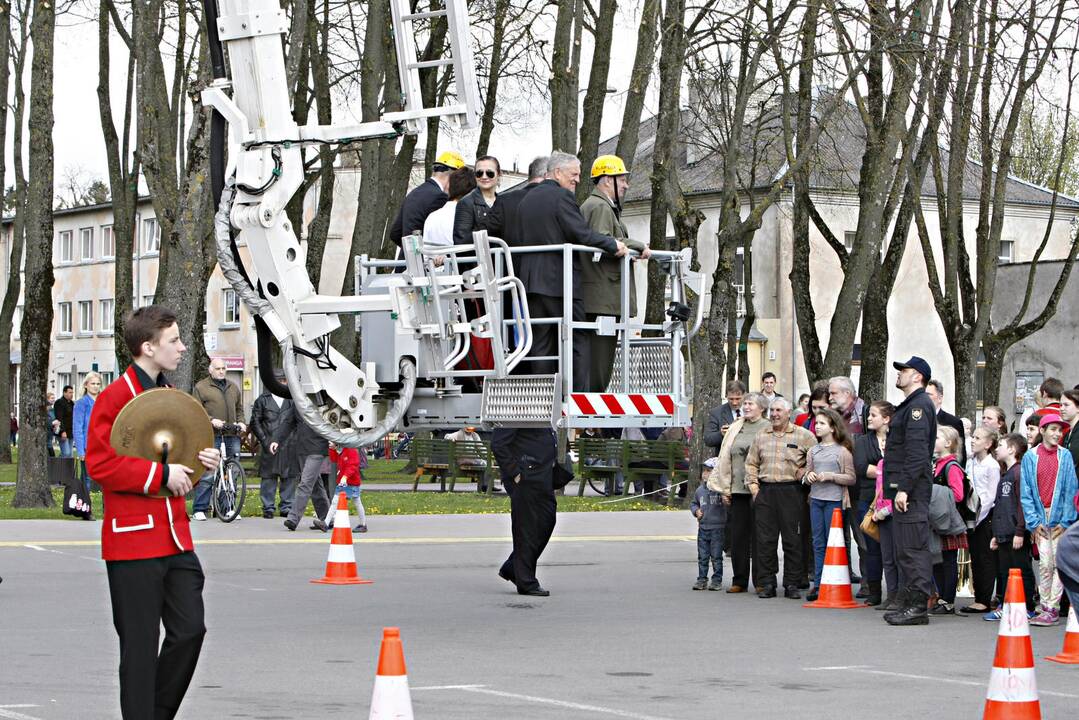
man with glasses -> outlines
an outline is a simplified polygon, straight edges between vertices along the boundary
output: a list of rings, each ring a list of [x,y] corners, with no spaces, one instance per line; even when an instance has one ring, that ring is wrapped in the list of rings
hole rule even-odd
[[[246,431],[246,426],[243,422],[242,394],[237,386],[226,379],[227,365],[223,358],[213,358],[210,363],[209,376],[197,382],[191,394],[201,403],[209,416],[214,429],[214,447],[220,449],[223,439],[225,444],[226,458],[239,458],[241,444],[239,435]],[[211,497],[213,473],[206,473],[198,484],[195,495],[192,519],[198,521],[206,521]],[[239,434],[224,434],[223,429],[226,424],[239,425]]]
[[[629,239],[627,228],[621,219],[622,202],[629,187],[628,171],[622,159],[614,155],[605,155],[597,158],[591,167],[591,178],[594,185],[592,193],[581,205],[581,212],[589,227],[594,231],[625,243],[630,249],[639,251],[643,260],[651,256],[648,248],[642,241]],[[581,265],[581,280],[586,320],[594,323],[601,315],[621,319],[621,260],[610,256],[600,256],[598,260],[594,258],[585,258]],[[596,332],[590,337],[590,390],[594,392],[606,392],[613,370],[618,334],[600,334]],[[636,316],[636,294],[631,270],[629,280],[630,317]]]

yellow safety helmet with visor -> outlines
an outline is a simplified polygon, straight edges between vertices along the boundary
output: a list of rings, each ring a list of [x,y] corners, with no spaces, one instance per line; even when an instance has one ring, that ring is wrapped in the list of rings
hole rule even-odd
[[[591,178],[595,179],[605,176],[619,176],[629,174],[622,159],[615,155],[603,155],[596,158],[591,167]]]

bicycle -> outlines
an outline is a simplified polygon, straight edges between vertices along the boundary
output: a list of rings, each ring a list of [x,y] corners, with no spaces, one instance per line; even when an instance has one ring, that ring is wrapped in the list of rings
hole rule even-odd
[[[220,448],[222,460],[214,474],[211,492],[211,505],[214,515],[223,522],[228,523],[240,516],[246,495],[246,479],[244,471],[238,459],[226,457],[225,435],[239,435],[240,427],[236,424],[226,424],[219,429],[222,436]]]

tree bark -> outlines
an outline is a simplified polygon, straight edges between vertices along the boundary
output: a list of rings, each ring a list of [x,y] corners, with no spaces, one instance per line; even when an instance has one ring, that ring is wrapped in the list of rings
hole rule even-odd
[[[506,26],[510,0],[495,0],[492,22],[492,42],[487,85],[482,114],[479,135],[475,155],[481,157],[488,154],[488,150],[490,139],[494,126],[494,115],[498,97],[498,91],[503,59],[503,47],[505,43]]]
[[[8,281],[0,313],[0,401],[0,417],[12,414],[10,345],[14,315],[21,289],[21,262],[23,243],[22,231],[16,234],[13,227],[10,236]],[[0,98],[8,99],[8,95],[11,66],[9,62],[11,14],[10,1],[0,2]],[[6,192],[7,122],[7,107],[0,114],[0,192]],[[0,464],[10,464],[12,460],[11,444],[0,442]],[[21,122],[21,114],[16,113],[17,122]],[[15,215],[22,214],[21,209],[17,207]],[[16,169],[17,174],[21,174],[21,169]]]
[[[324,144],[319,147],[318,200],[314,218],[307,231],[307,245],[306,268],[313,285],[318,291],[320,284],[322,264],[331,220],[336,174],[334,167],[337,152]],[[329,2],[324,2],[321,23],[313,11],[309,17],[309,34],[308,41],[312,49],[319,49],[311,56],[314,82],[314,92],[319,125],[330,125],[332,121],[332,105],[330,95],[329,68]]]
[[[552,149],[572,152],[576,130],[577,98],[579,68],[573,67],[573,59],[575,54],[573,45],[574,27],[579,5],[588,0],[565,0],[558,4],[553,42],[552,61],[552,73],[549,83],[551,103],[551,123]]]
[[[29,114],[30,137],[26,207],[26,245],[24,310],[21,327],[22,357],[20,380],[20,447],[14,507],[50,507],[54,504],[48,481],[45,444],[48,420],[45,404],[49,369],[49,355],[53,321],[52,288],[54,280],[52,266],[53,230],[52,206],[54,189],[53,174],[53,53],[55,22],[55,7],[49,0],[34,0],[31,39],[33,49]]]
[[[626,93],[622,124],[615,152],[631,169],[635,159],[639,138],[639,131],[646,93],[655,60],[658,18],[660,5],[659,0],[645,0],[642,12],[635,55],[629,83]]]
[[[613,27],[617,6],[616,0],[600,0],[600,7],[594,35],[594,49],[588,84],[583,103],[583,118],[581,123],[578,156],[581,161],[582,181],[578,185],[576,192],[578,203],[583,202],[591,193],[593,184],[582,177],[588,173],[598,153],[598,149],[604,105],[606,100],[613,35]]]

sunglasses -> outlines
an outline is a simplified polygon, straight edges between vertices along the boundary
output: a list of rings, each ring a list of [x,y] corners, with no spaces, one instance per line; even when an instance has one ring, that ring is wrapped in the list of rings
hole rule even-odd
[[[474,175],[478,178],[482,178],[485,177],[491,179],[495,178],[497,175],[496,171],[488,170],[476,170]]]

